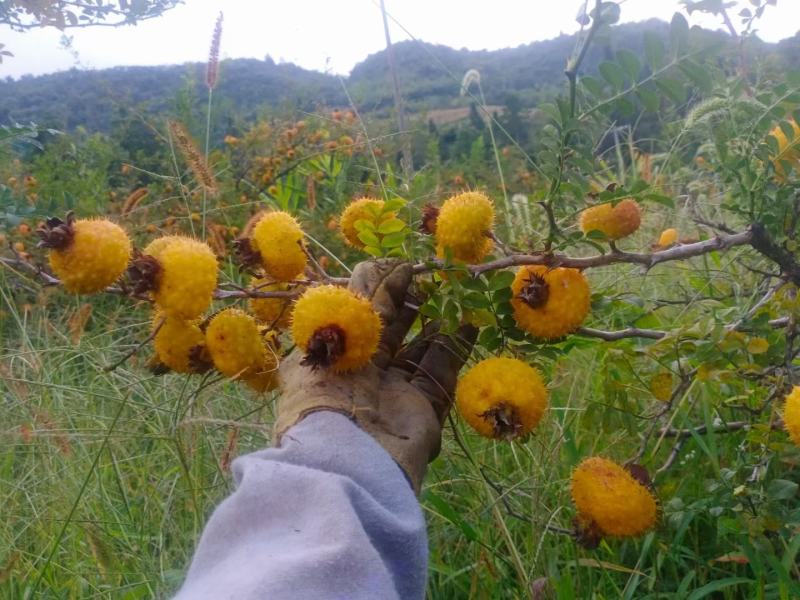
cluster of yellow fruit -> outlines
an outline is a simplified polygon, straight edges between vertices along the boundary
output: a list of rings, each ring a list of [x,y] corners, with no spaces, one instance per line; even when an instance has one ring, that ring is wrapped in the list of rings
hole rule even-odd
[[[290,326],[296,344],[307,353],[305,364],[347,371],[362,367],[376,351],[381,330],[381,321],[369,302],[345,289],[329,285],[310,288],[303,293],[293,310],[294,297],[308,283],[300,279],[307,263],[302,231],[292,216],[278,211],[257,215],[240,241],[248,265],[257,267],[249,303],[251,313],[232,307],[203,318],[213,301],[217,285],[218,269],[216,256],[205,242],[178,235],[157,238],[141,251],[135,251],[125,230],[107,219],[51,219],[40,229],[41,246],[49,248],[50,267],[69,292],[80,294],[99,293],[118,281],[127,270],[131,293],[153,301],[152,335],[157,367],[181,373],[202,373],[214,368],[225,376],[240,380],[257,391],[271,390],[277,385],[278,332]],[[258,296],[264,292],[285,292],[273,295]]]

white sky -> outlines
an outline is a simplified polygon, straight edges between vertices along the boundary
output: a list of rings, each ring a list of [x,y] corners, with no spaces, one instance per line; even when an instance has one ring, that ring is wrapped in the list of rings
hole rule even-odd
[[[385,47],[378,0],[186,0],[184,4],[156,19],[144,22],[134,27],[77,29],[67,31],[73,38],[73,54],[60,46],[61,32],[50,28],[21,33],[12,32],[6,27],[0,27],[0,41],[16,56],[4,59],[0,67],[0,77],[47,73],[72,67],[99,68],[121,65],[170,64],[205,60],[216,15],[223,9],[222,58],[271,56],[306,68],[345,74],[360,60]],[[584,0],[495,0],[480,2],[473,0],[385,0],[389,13],[416,38],[457,48],[498,49],[556,37],[560,33],[571,33],[578,29],[575,17]],[[792,36],[800,29],[800,0],[778,0],[777,7],[769,7],[759,26],[759,36],[768,41],[775,41]],[[680,8],[679,0],[625,0],[622,5],[622,22],[637,21],[655,17],[667,20]],[[689,17],[689,23],[715,28],[722,27],[718,20],[695,14]],[[392,39],[398,41],[409,37],[395,24],[391,24]],[[730,14],[738,27],[737,9]],[[739,0],[741,6],[749,6],[748,0]]]

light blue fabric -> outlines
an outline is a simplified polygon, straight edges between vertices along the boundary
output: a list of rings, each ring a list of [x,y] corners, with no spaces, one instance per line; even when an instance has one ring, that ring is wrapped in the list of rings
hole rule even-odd
[[[236,490],[215,509],[204,530],[186,579],[175,600],[206,599],[309,599],[424,599],[427,568],[427,537],[422,511],[402,470],[376,441],[341,414],[321,411],[308,416],[284,435],[281,448],[271,448],[240,457],[232,463]]]

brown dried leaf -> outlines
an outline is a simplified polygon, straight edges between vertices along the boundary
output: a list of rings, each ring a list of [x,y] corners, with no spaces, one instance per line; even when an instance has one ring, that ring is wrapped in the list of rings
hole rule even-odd
[[[72,313],[68,322],[68,326],[72,343],[76,345],[79,343],[92,312],[92,305],[85,303]]]

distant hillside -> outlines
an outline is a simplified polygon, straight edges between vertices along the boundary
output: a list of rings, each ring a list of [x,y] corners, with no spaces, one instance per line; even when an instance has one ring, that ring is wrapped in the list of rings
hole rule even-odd
[[[92,131],[108,131],[117,119],[131,109],[155,114],[182,104],[203,104],[205,63],[196,63],[177,66],[129,67],[92,71],[73,70],[55,74],[0,82],[0,123],[34,121],[41,125],[70,130],[80,125]],[[465,107],[468,101],[459,98],[460,81],[466,71],[474,68],[480,71],[488,104],[503,105],[512,91],[525,107],[531,107],[563,86],[565,61],[575,46],[575,35],[562,35],[554,39],[496,51],[472,51],[409,41],[398,43],[395,48],[402,91],[411,111]],[[262,108],[284,106],[310,111],[320,106],[342,106],[347,104],[339,78],[287,64],[277,64],[270,60],[238,59],[223,61],[219,87],[215,95],[223,104],[227,118],[248,118]],[[355,67],[345,82],[351,96],[362,111],[382,115],[390,114],[392,103],[385,52],[379,52],[368,57]],[[668,24],[652,19],[646,22],[616,26],[613,36],[600,36],[585,59],[584,72],[593,72],[599,63],[623,47],[642,54],[644,31],[650,31],[664,37],[668,36]],[[775,52],[784,64],[797,65],[800,58],[800,34],[777,45],[762,44],[766,52]]]

